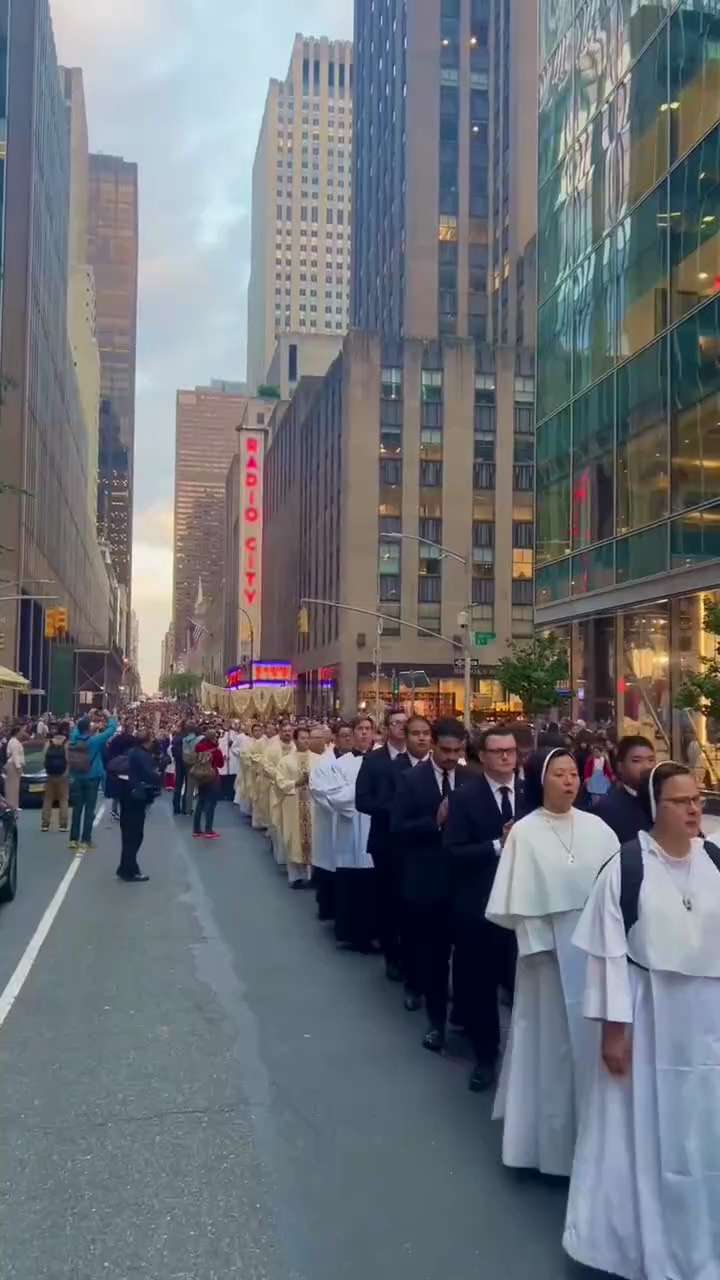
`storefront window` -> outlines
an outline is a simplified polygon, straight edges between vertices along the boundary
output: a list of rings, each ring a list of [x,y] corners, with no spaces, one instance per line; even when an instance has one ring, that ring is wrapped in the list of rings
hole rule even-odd
[[[618,648],[624,664],[620,683],[624,709],[622,731],[626,734],[642,734],[654,743],[659,759],[668,758],[670,754],[671,732],[671,706],[669,660],[669,605],[665,604],[648,605],[646,609],[620,615],[621,642]]]
[[[709,304],[683,322],[672,335],[672,379],[673,509],[677,511],[720,497],[720,301]]]
[[[571,658],[572,672],[572,687],[576,698],[577,716],[592,724],[601,723],[613,724],[616,717],[615,690],[616,686],[615,633],[615,620],[613,616],[603,616],[586,620],[573,626]]]
[[[537,433],[537,554],[539,563],[554,560],[568,553],[570,549],[570,450],[571,446],[570,409],[565,409],[560,414],[541,425]]]
[[[671,119],[673,159],[683,155],[717,122],[720,111],[720,59],[717,54],[720,41],[720,11],[716,3],[703,0],[681,0],[680,6],[670,21],[670,97],[668,115]]]
[[[688,158],[673,171],[670,184],[670,244],[672,275],[672,317],[675,321],[717,292],[720,279],[720,128],[716,128]]]
[[[615,237],[618,298],[619,356],[628,356],[649,343],[668,324],[668,262],[667,239],[668,234],[667,183],[663,183],[618,226]]]
[[[617,376],[618,399],[617,500],[617,532],[621,533],[659,520],[667,514],[669,481],[668,470],[668,423],[666,343],[664,339],[619,368]]]
[[[612,536],[614,529],[614,474],[615,376],[611,375],[576,401],[573,406],[573,500],[572,539],[575,548],[603,540]]]
[[[672,602],[674,643],[677,651],[675,678],[677,693],[686,679],[698,671],[703,658],[714,658],[718,639],[705,630],[704,619],[707,605],[720,605],[720,592],[709,592],[681,598]],[[720,723],[699,713],[679,708],[676,712],[677,737],[675,745],[676,757],[693,769],[699,785],[705,790],[720,791]]]

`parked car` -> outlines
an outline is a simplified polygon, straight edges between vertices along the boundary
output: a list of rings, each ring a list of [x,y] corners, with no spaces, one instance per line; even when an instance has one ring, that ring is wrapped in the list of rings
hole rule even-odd
[[[20,783],[20,808],[42,807],[47,780],[44,759],[46,743],[43,739],[34,739],[24,744],[25,762]]]
[[[17,885],[18,838],[16,816],[14,811],[0,794],[0,903],[11,902],[16,896]]]

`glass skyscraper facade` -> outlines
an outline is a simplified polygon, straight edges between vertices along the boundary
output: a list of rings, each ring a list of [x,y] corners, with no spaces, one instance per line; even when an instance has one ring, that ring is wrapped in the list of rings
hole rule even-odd
[[[719,776],[713,726],[672,710],[682,677],[715,647],[702,626],[705,608],[720,586],[720,0],[540,0],[536,606],[538,624],[567,629],[572,655],[572,687],[577,714],[617,721],[620,729],[641,729],[654,737],[661,754],[684,753],[708,784]]]

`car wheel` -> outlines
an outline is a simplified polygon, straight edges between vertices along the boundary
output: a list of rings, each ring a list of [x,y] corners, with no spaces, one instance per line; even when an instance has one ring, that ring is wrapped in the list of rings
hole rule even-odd
[[[4,883],[0,889],[0,903],[7,903],[11,902],[15,899],[17,890],[17,877],[18,873],[17,864],[17,844],[14,840],[11,847],[9,864],[6,878]]]

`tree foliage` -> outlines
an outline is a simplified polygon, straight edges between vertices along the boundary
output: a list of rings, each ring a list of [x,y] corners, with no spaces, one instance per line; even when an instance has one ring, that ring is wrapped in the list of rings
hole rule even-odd
[[[160,681],[160,691],[180,699],[194,700],[202,682],[202,677],[198,674],[186,672],[176,672],[162,677]]]
[[[569,668],[566,647],[561,638],[553,633],[535,635],[530,641],[512,643],[510,656],[503,658],[498,664],[498,678],[506,692],[520,698],[525,716],[532,717],[546,711],[557,702],[557,686],[568,680]]]
[[[720,719],[720,605],[708,602],[705,608],[703,623],[705,632],[717,638],[714,657],[700,657],[700,670],[688,676],[679,689],[675,699],[675,705],[679,708],[698,712],[709,718]]]

